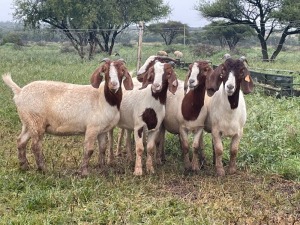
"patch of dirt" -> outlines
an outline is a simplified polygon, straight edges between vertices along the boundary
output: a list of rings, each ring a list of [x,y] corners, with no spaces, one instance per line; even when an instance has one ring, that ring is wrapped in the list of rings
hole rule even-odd
[[[225,224],[291,224],[300,225],[300,183],[286,180],[276,176],[268,177],[259,176],[243,172],[239,172],[234,175],[227,175],[221,178],[204,172],[199,175],[186,176],[182,179],[177,178],[168,180],[164,183],[163,189],[159,192],[164,195],[167,193],[183,201],[187,201],[200,207],[206,207],[212,209],[211,213],[215,213],[220,216],[224,215],[227,218],[219,218],[227,222]]]

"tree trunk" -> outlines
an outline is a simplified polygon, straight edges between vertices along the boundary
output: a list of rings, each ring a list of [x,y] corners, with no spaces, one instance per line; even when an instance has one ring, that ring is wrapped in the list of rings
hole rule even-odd
[[[114,48],[115,39],[118,34],[118,32],[116,31],[114,31],[112,37],[110,46],[108,54],[111,55],[112,54],[113,46]]]
[[[266,41],[262,36],[258,34],[258,37],[260,41],[261,46],[262,58],[262,59],[264,62],[268,62],[269,60],[268,52],[267,49],[267,45]]]
[[[103,53],[105,50],[100,41],[97,37],[95,37],[95,41],[98,45]]]
[[[272,61],[276,60],[275,59],[278,55],[282,49],[282,48],[287,36],[288,36],[288,32],[287,32],[289,28],[289,26],[287,26],[284,30],[284,32],[283,32],[278,44],[276,49],[273,53],[270,60]]]

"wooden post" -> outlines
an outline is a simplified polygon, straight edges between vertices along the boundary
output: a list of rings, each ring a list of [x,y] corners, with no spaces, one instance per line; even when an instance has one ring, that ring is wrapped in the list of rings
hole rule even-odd
[[[186,34],[185,33],[185,28],[186,30],[185,25],[184,23],[184,48],[186,43],[185,38]]]
[[[141,21],[139,23],[139,34],[138,45],[137,60],[137,69],[136,71],[137,73],[140,67],[141,59],[141,55],[142,39],[143,35],[144,23],[145,22]]]

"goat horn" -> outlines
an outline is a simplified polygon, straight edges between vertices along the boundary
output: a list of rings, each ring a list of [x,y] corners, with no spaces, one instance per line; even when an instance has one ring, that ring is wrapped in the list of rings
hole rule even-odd
[[[118,59],[118,61],[120,61],[126,64],[126,61],[122,58]]]
[[[176,64],[174,63],[176,62],[171,61],[167,63],[169,64],[174,68]]]
[[[100,63],[103,62],[107,62],[111,59],[107,58],[103,58],[100,62]]]

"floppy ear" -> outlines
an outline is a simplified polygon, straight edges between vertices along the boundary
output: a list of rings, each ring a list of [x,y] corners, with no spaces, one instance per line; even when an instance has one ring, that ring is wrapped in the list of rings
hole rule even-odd
[[[175,94],[176,91],[178,86],[178,83],[175,72],[174,71],[173,69],[170,78],[169,76],[168,83],[168,88],[171,93]]]
[[[128,71],[126,70],[124,73],[124,75],[125,79],[123,79],[123,83],[126,90],[132,90],[133,88],[133,82],[131,77]]]
[[[189,70],[186,76],[184,83],[184,92],[186,95],[186,92],[188,88],[188,82],[190,75],[190,67]]]
[[[152,66],[144,76],[142,86],[139,90],[146,88],[148,85],[153,83],[153,77],[154,69]]]
[[[244,94],[248,94],[252,92],[253,92],[254,88],[254,84],[249,72],[248,69],[245,69],[244,71],[244,75],[242,80],[241,83],[241,88]]]
[[[90,79],[90,81],[91,85],[95,88],[99,88],[100,84],[101,83],[103,79],[103,75],[101,74],[102,70],[102,66],[99,67],[99,68],[94,71]]]

